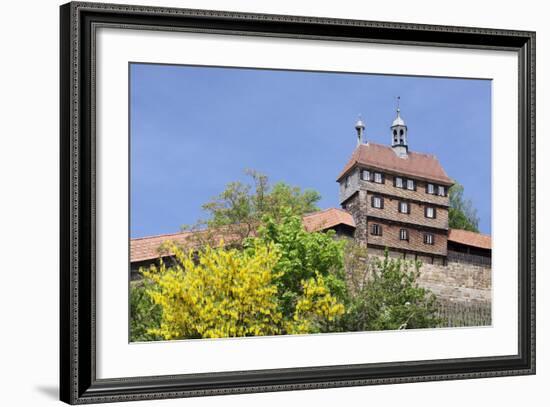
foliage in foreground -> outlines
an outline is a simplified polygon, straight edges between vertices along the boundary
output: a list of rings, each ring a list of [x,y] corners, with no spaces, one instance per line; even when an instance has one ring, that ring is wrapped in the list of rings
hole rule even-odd
[[[437,305],[435,295],[428,290],[418,285],[417,280],[420,274],[421,262],[415,262],[398,258],[391,258],[386,250],[383,258],[367,256],[367,249],[353,242],[349,242],[345,259],[347,282],[349,295],[346,305],[346,317],[343,322],[347,331],[360,331],[410,329],[436,327],[441,322],[437,316]]]
[[[152,301],[162,309],[160,327],[148,329],[148,333],[165,339],[234,337],[314,332],[343,312],[343,306],[329,293],[323,276],[317,275],[301,281],[303,294],[298,298],[294,314],[289,318],[280,312],[277,280],[281,274],[274,269],[282,254],[275,244],[255,245],[253,250],[242,251],[234,249],[204,247],[197,254],[174,246],[175,266],[168,267],[162,262],[159,268],[154,266],[142,274],[156,286],[146,290]]]
[[[244,248],[249,252],[254,252],[256,247],[261,247],[265,245],[274,245],[278,248],[280,255],[278,262],[274,265],[275,279],[278,289],[279,311],[288,319],[292,318],[303,304],[298,301],[312,284],[304,285],[304,282],[315,280],[322,280],[331,296],[341,302],[345,301],[346,293],[343,266],[343,250],[345,242],[334,238],[334,231],[309,233],[305,230],[301,218],[293,214],[291,210],[284,210],[278,223],[273,217],[265,217],[263,226],[259,228],[257,237],[245,240]],[[321,332],[328,332],[331,328],[336,329],[338,324],[331,320],[330,325],[318,326],[313,330]]]
[[[130,342],[159,340],[161,338],[149,332],[153,328],[160,326],[161,312],[161,308],[152,301],[151,297],[147,294],[147,290],[154,290],[154,285],[148,280],[143,279],[139,281],[134,281],[130,283]]]

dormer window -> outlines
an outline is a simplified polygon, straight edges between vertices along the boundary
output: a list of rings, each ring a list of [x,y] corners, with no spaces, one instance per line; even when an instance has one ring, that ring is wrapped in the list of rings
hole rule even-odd
[[[410,179],[408,179],[406,185],[408,190],[416,190],[415,181]]]
[[[384,183],[384,178],[382,173],[376,172],[374,174],[374,182],[376,183],[380,183],[380,184]]]

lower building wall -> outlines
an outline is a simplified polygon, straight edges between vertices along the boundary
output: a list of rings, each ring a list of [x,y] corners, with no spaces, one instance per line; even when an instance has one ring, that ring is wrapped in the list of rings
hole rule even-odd
[[[416,256],[416,259],[421,261],[422,265],[420,270],[419,285],[432,291],[442,303],[490,303],[492,296],[492,275],[490,258],[481,258],[481,256],[468,255],[449,251],[447,259],[429,256]],[[389,256],[393,258],[402,258],[415,260],[414,254],[405,253],[394,251],[389,251]],[[383,250],[375,248],[369,248],[369,255],[383,256]]]

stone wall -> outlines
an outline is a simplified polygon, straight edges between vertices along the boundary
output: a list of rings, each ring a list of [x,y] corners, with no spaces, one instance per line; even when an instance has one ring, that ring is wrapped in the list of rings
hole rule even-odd
[[[440,258],[416,257],[422,264],[418,281],[421,286],[431,290],[442,303],[457,303],[478,304],[491,302],[492,284],[490,258],[449,251],[446,262],[442,262]],[[390,250],[389,255],[394,258],[404,258],[408,260],[415,260],[410,253],[405,254]],[[369,248],[369,254],[382,257],[382,250]]]

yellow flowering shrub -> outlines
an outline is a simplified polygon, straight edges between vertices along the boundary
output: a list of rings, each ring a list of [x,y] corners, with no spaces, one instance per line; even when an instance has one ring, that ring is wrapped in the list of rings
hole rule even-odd
[[[280,255],[273,244],[260,247],[252,254],[232,249],[206,247],[197,253],[182,250],[174,246],[172,250],[176,260],[173,266],[168,267],[163,262],[158,268],[154,266],[142,274],[154,283],[148,292],[154,303],[161,307],[162,313],[160,328],[150,330],[151,334],[160,336],[166,339],[236,337],[277,334],[280,330],[282,316],[278,311],[277,288],[273,280],[278,276],[272,271]]]
[[[331,294],[324,277],[318,273],[315,277],[302,282],[303,293],[297,302],[293,320],[286,324],[288,333],[300,334],[320,332],[331,332],[330,324],[334,322],[338,316],[344,315],[345,310],[344,306]]]

